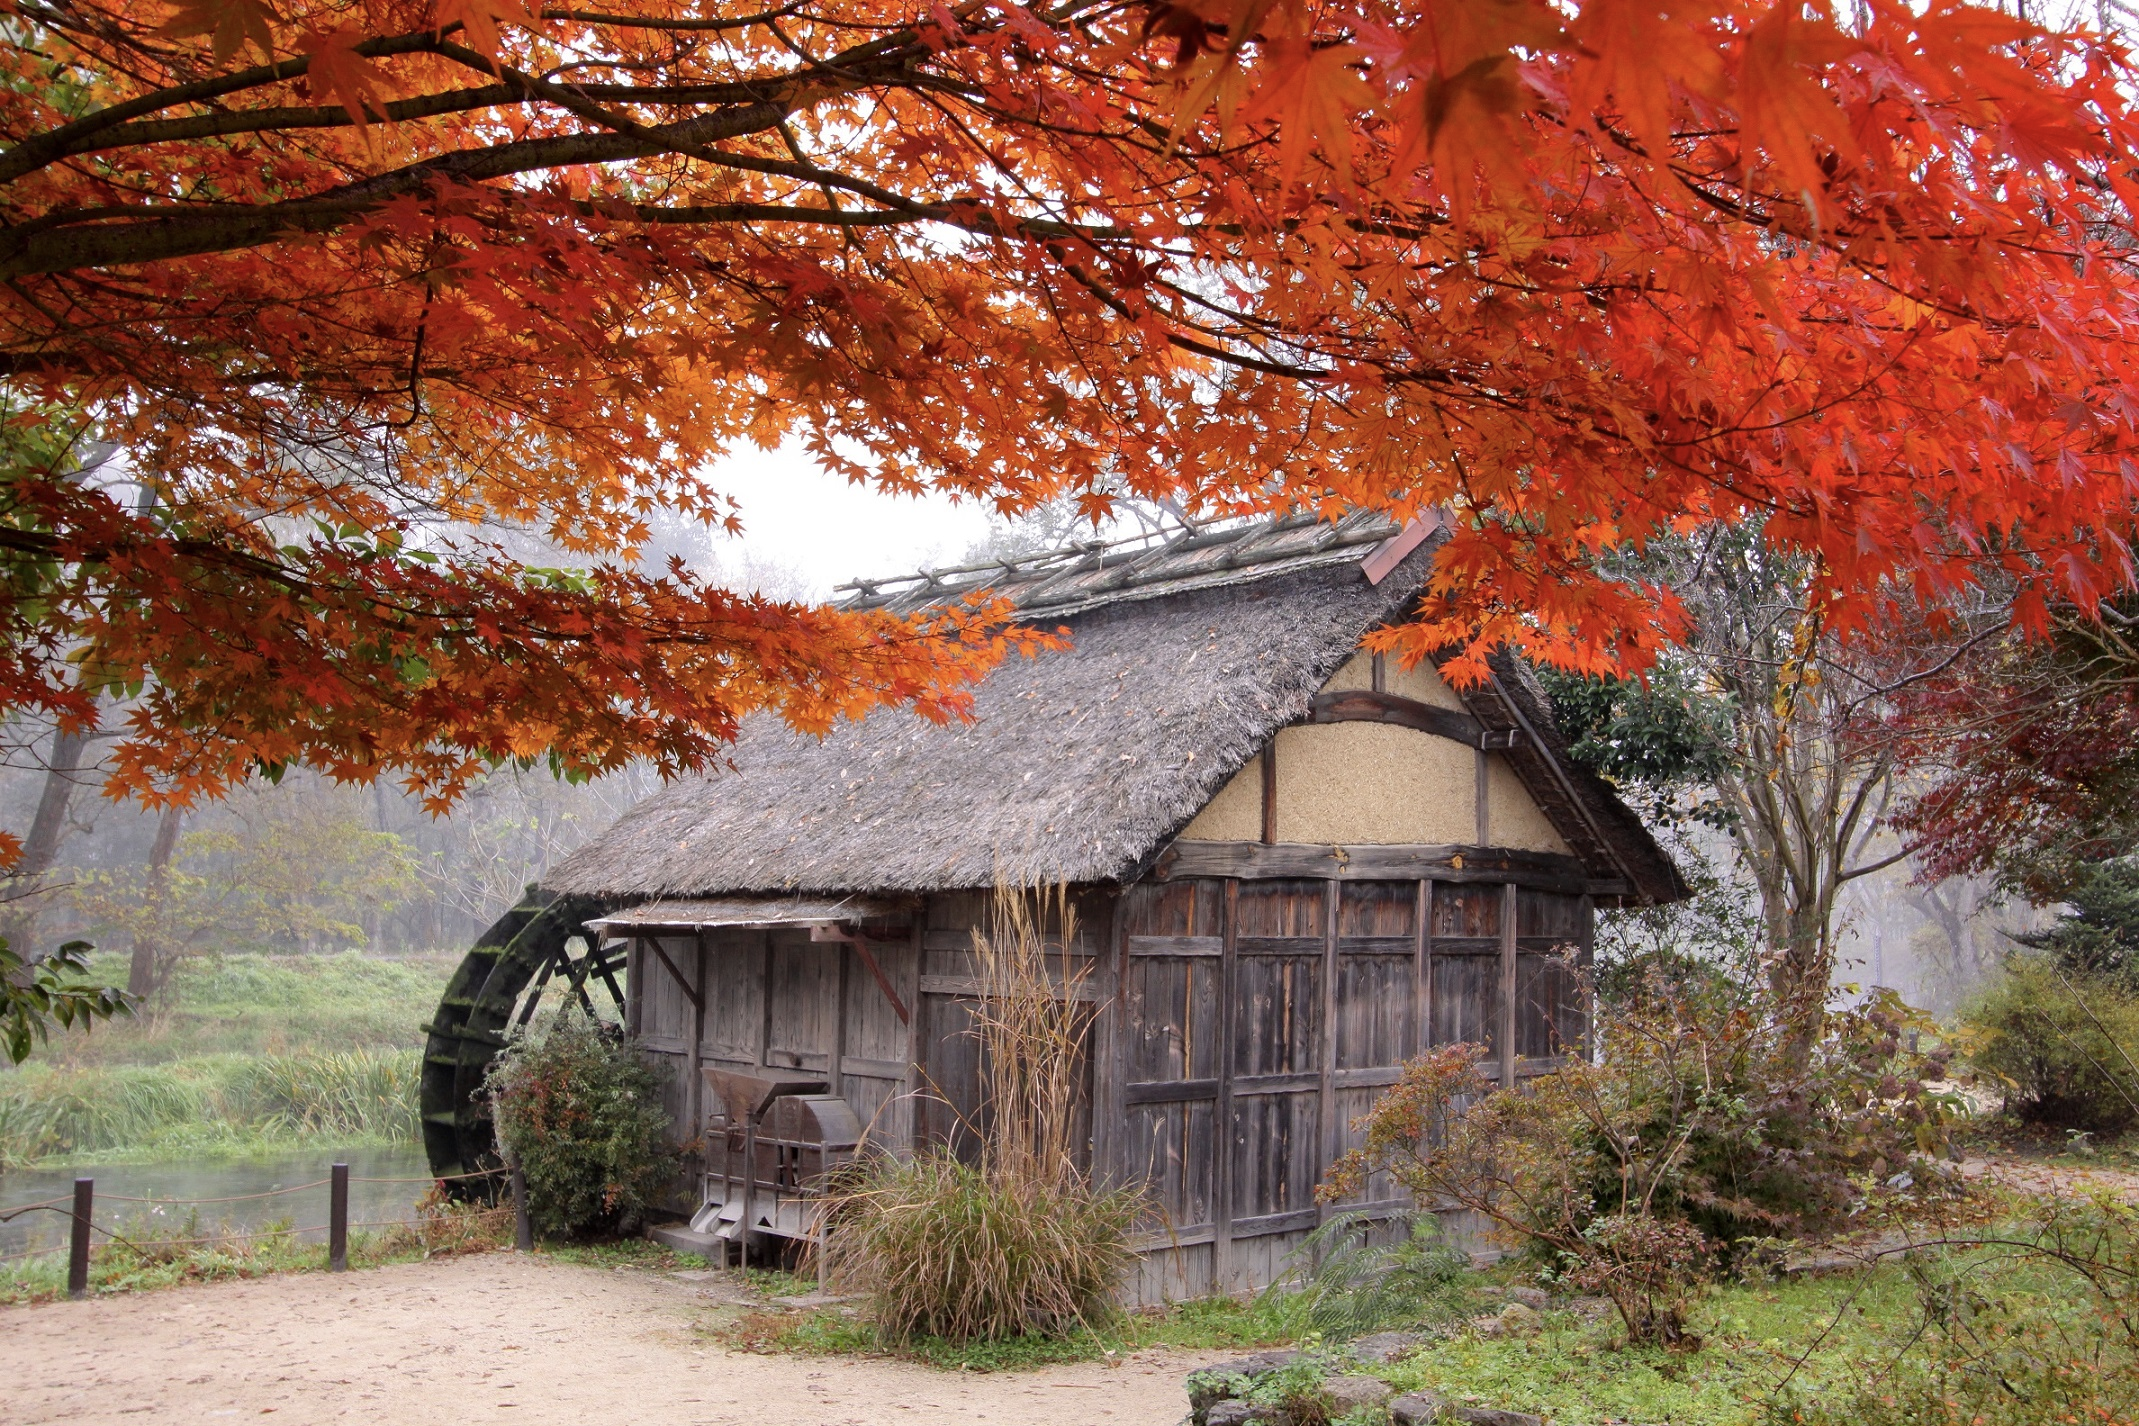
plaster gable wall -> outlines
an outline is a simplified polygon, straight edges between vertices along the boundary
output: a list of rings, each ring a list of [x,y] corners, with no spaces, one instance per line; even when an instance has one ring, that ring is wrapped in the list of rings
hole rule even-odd
[[[1295,726],[1280,730],[1277,741],[1276,841],[1325,845],[1472,844],[1477,836],[1477,757],[1472,749],[1444,738],[1394,725],[1360,722]],[[1568,854],[1569,848],[1501,756],[1487,756],[1487,844],[1511,849]],[[1237,773],[1179,834],[1184,840],[1255,841],[1262,835],[1262,761],[1258,757]],[[1461,700],[1427,663],[1406,671],[1392,659],[1385,670],[1387,691],[1422,702],[1461,710]],[[1371,688],[1372,657],[1362,652],[1346,662],[1325,686],[1326,691]]]

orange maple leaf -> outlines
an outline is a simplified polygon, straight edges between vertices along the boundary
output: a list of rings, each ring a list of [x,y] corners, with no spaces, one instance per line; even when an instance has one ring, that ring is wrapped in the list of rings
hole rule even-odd
[[[381,94],[387,75],[371,58],[358,53],[355,47],[367,37],[358,30],[344,28],[328,32],[310,31],[301,38],[298,49],[309,60],[305,81],[310,95],[338,101],[359,127],[365,126],[373,115],[383,119],[387,116]]]
[[[269,0],[179,0],[169,21],[161,28],[164,34],[179,37],[211,34],[213,55],[217,63],[225,62],[247,43],[256,48],[264,61],[273,59],[273,27],[281,18]]]
[[[500,45],[500,22],[517,23],[531,29],[537,27],[538,17],[520,0],[434,0],[433,17],[435,26],[441,34],[458,26],[462,30],[470,46],[495,63]]]

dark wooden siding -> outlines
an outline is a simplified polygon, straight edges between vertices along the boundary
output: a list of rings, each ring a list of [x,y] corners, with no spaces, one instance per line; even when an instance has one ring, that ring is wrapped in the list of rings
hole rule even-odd
[[[1206,878],[1136,884],[1115,897],[1091,892],[1078,900],[1080,931],[1072,945],[1092,1012],[1086,1134],[1099,1173],[1150,1186],[1144,1292],[1176,1295],[1252,1289],[1270,1281],[1298,1239],[1339,1206],[1384,1213],[1408,1206],[1397,1185],[1377,1179],[1347,1205],[1322,1206],[1314,1193],[1331,1162],[1359,1141],[1354,1123],[1420,1050],[1459,1042],[1483,1045],[1504,1079],[1544,1070],[1587,1035],[1588,1009],[1576,968],[1589,957],[1591,912],[1587,898],[1527,887],[1423,880]],[[681,1142],[722,1125],[717,1105],[704,1104],[696,1070],[707,1063],[821,1070],[851,1103],[877,1143],[899,1151],[933,1140],[970,1155],[982,1113],[980,1044],[972,1033],[974,928],[987,928],[991,898],[976,893],[931,897],[910,927],[872,929],[871,953],[911,1016],[905,1021],[854,948],[794,929],[661,936],[673,975],[644,936],[633,946],[631,1006],[646,1051],[667,1064]],[[692,1005],[676,975],[700,992],[704,1009]]]
[[[1121,1031],[1117,1062],[1126,1124],[1118,1170],[1149,1183],[1154,1203],[1144,1248],[1155,1256],[1141,1290],[1175,1295],[1250,1289],[1270,1282],[1302,1235],[1340,1207],[1387,1213],[1410,1206],[1399,1186],[1379,1175],[1345,1205],[1319,1205],[1314,1194],[1330,1163],[1361,1139],[1355,1124],[1413,1055],[1438,1044],[1479,1043],[1505,1078],[1544,1068],[1587,1029],[1578,977],[1563,956],[1588,954],[1590,909],[1583,897],[1471,882],[1185,879],[1128,888],[1120,907]],[[1502,1061],[1513,991],[1515,1061]]]

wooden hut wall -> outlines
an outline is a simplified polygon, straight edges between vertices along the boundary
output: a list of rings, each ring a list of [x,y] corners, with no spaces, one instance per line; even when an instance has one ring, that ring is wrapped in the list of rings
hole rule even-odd
[[[876,1142],[902,1147],[912,1141],[911,1092],[917,1085],[914,1009],[921,992],[919,939],[911,928],[871,928],[870,955],[909,1014],[905,1019],[856,949],[841,942],[813,941],[806,927],[764,930],[711,928],[695,933],[641,934],[629,951],[630,1009],[644,1051],[664,1072],[665,1093],[680,1142],[688,1145],[712,1128],[725,1128],[723,1106],[707,1102],[702,1070],[706,1065],[822,1071],[834,1093],[844,1095]]]
[[[1382,879],[1189,877],[1080,896],[1070,975],[1093,1010],[1087,1066],[1087,1144],[1103,1177],[1148,1183],[1152,1203],[1139,1245],[1146,1254],[1130,1293],[1138,1301],[1258,1288],[1275,1279],[1299,1241],[1335,1209],[1314,1200],[1327,1166],[1358,1141],[1351,1125],[1421,1049],[1461,1042],[1485,1045],[1504,1079],[1543,1071],[1586,1034],[1586,1004],[1563,952],[1590,948],[1591,906],[1583,896],[1496,883]],[[972,935],[990,926],[987,893],[932,895],[911,928],[873,930],[871,954],[911,1014],[905,1022],[854,949],[795,929],[640,935],[630,952],[632,1014],[646,1052],[667,1064],[671,1110],[683,1142],[726,1126],[699,1073],[704,1064],[821,1070],[885,1148],[940,1141],[970,1155],[982,1114]],[[1375,1181],[1350,1207],[1383,1214],[1410,1206],[1396,1185]]]
[[[919,1042],[924,1090],[917,1101],[918,1129],[923,1141],[950,1144],[961,1157],[971,1158],[979,1149],[974,1131],[985,1125],[981,1048],[972,1017],[979,989],[973,951],[973,935],[992,933],[993,895],[977,893],[943,893],[928,898],[924,917]],[[1107,943],[1113,897],[1089,891],[1072,900],[1072,937],[1064,947],[1059,920],[1051,919],[1040,928],[1049,945],[1049,977],[1070,985],[1080,1001],[1098,1010],[1113,994],[1112,968],[1097,958],[1097,948]],[[1092,1143],[1093,1057],[1088,1047],[1081,1109],[1086,1117],[1076,1132],[1076,1143],[1089,1149]],[[1086,1024],[1087,1046],[1102,1031],[1090,1020]]]
[[[1153,1193],[1135,1299],[1144,1300],[1253,1289],[1273,1281],[1304,1236],[1340,1207],[1387,1213],[1411,1206],[1395,1184],[1377,1180],[1348,1205],[1320,1206],[1313,1195],[1328,1165],[1359,1141],[1352,1124],[1422,1048],[1461,1042],[1485,1044],[1504,1079],[1543,1071],[1584,1033],[1587,1009],[1563,952],[1588,953],[1592,911],[1585,897],[1506,885],[1412,881],[1192,879],[1136,885],[1124,894],[1119,913],[1120,1024],[1102,1086],[1117,1080],[1122,1130],[1114,1153],[1101,1157],[1120,1178],[1146,1180]]]

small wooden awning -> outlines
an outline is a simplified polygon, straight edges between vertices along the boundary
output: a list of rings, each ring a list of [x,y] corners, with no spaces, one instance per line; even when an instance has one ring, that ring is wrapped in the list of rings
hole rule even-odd
[[[656,930],[693,930],[715,927],[748,929],[864,922],[903,915],[911,908],[905,903],[891,899],[856,897],[758,897],[662,901],[611,912],[585,923],[589,929],[608,936],[626,936]]]

